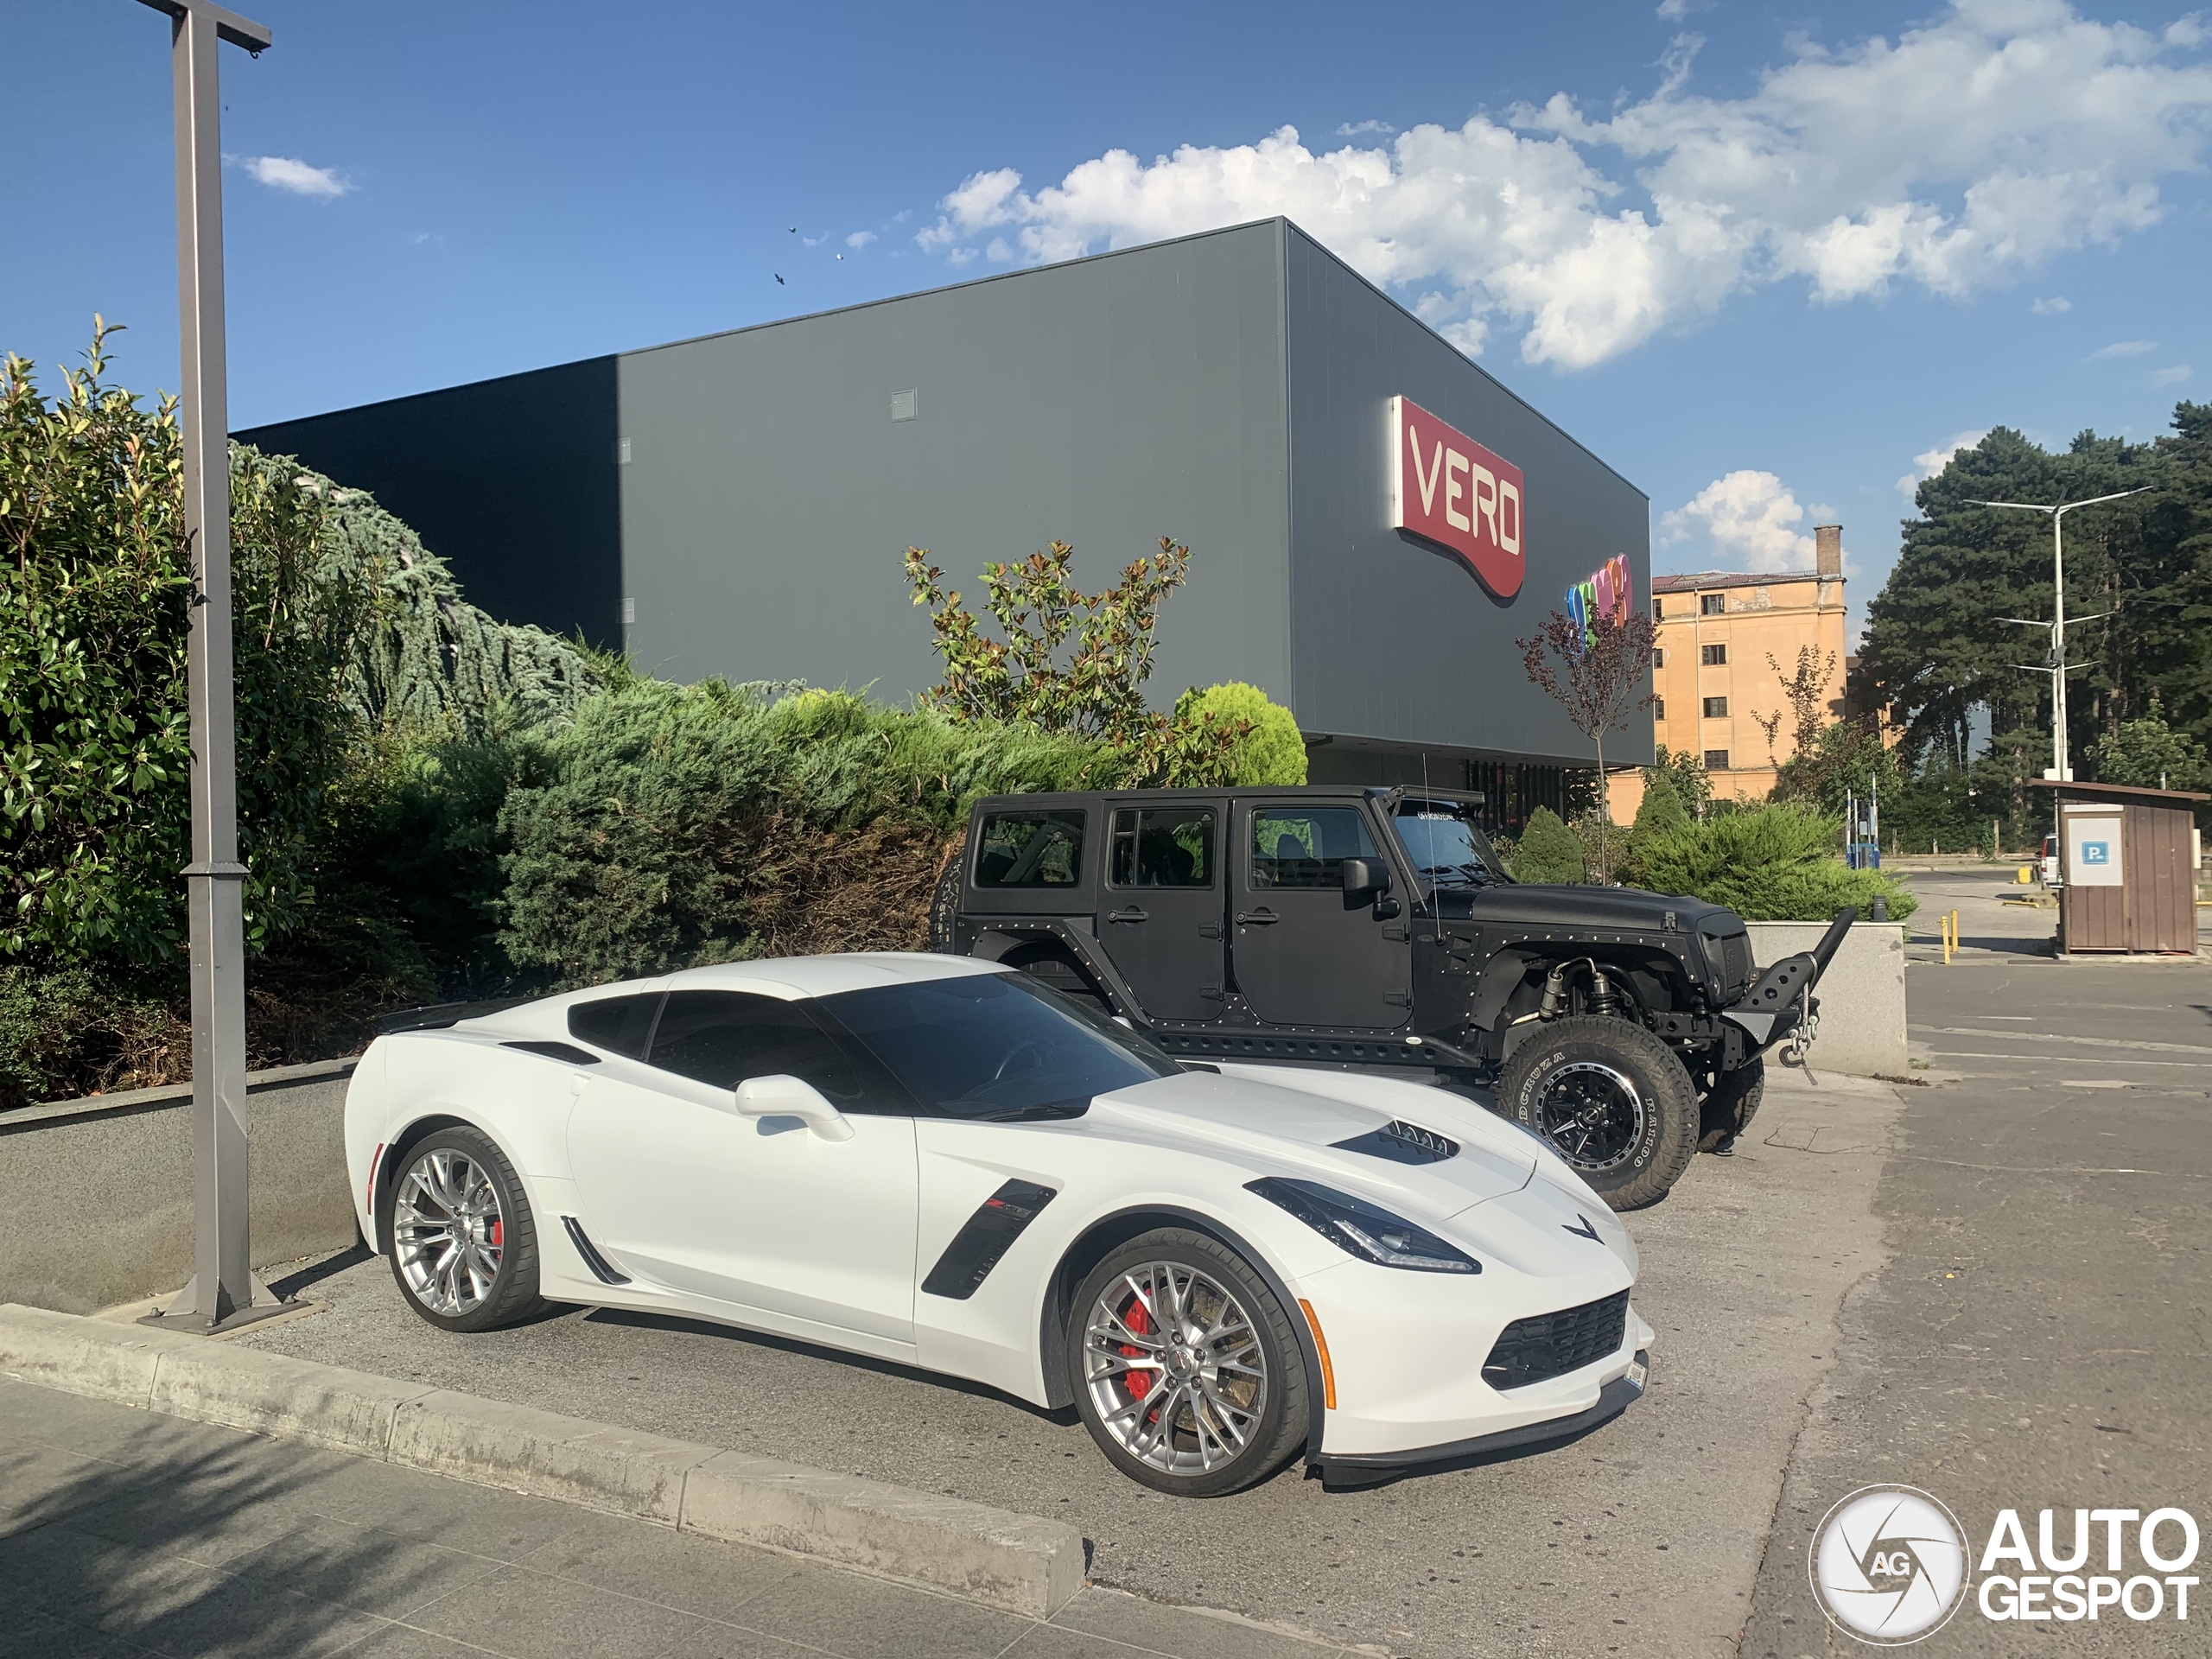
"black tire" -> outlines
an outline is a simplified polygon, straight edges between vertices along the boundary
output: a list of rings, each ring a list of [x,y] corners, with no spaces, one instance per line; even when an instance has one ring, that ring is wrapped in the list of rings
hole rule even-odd
[[[1309,1381],[1289,1313],[1240,1254],[1211,1236],[1183,1228],[1162,1228],[1132,1239],[1101,1262],[1076,1289],[1067,1332],[1069,1380],[1084,1423],[1110,1463],[1132,1479],[1158,1492],[1192,1497],[1219,1497],[1249,1487],[1281,1470],[1307,1438]],[[1223,1297],[1243,1315],[1209,1344],[1184,1343],[1161,1349],[1143,1346],[1155,1337],[1148,1313],[1171,1282],[1201,1322],[1224,1317]],[[1093,1337],[1105,1309],[1130,1319],[1120,1330],[1135,1342]],[[1157,1351],[1182,1370],[1131,1366],[1126,1363]]]
[[[939,954],[955,954],[956,927],[962,891],[962,860],[957,855],[938,880],[931,899],[928,914],[928,950]]]
[[[1500,1109],[1548,1141],[1615,1211],[1639,1209],[1662,1198],[1696,1154],[1700,1122],[1697,1093],[1680,1058],[1646,1029],[1611,1016],[1579,1015],[1548,1023],[1523,1042],[1503,1071],[1497,1096]]]
[[[1001,961],[1101,1015],[1109,1018],[1113,1011],[1107,999],[1090,976],[1063,946],[1053,944],[1029,947],[1008,954]]]
[[[407,1148],[379,1203],[378,1224],[396,1282],[410,1307],[428,1322],[447,1331],[474,1333],[512,1324],[543,1310],[534,1223],[520,1182],[506,1156],[490,1138],[474,1128],[458,1126],[436,1131]],[[459,1260],[439,1248],[441,1230],[448,1240],[458,1234],[462,1242]],[[487,1192],[496,1205],[489,1222],[471,1199]],[[442,1201],[442,1197],[461,1196],[457,1227],[448,1219],[457,1214]]]
[[[1705,1095],[1701,1108],[1701,1129],[1698,1149],[1702,1152],[1718,1152],[1747,1130],[1764,1098],[1764,1056],[1753,1056],[1736,1070],[1721,1073],[1714,1087]]]

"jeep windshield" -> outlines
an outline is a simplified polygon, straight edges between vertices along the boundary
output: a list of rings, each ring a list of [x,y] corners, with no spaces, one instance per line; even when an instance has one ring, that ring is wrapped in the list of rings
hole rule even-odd
[[[1479,828],[1466,817],[1456,802],[1409,799],[1400,804],[1394,822],[1396,833],[1423,884],[1436,888],[1468,889],[1509,882],[1503,863]]]

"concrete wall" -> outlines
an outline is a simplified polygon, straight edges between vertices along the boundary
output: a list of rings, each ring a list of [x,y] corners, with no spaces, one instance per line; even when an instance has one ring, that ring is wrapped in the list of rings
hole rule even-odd
[[[1566,608],[1566,593],[1616,555],[1627,554],[1637,595],[1648,590],[1649,503],[1643,493],[1409,313],[1296,228],[1284,225],[1292,464],[1294,707],[1303,728],[1335,734],[1592,765],[1592,751],[1558,706],[1527,681],[1516,638],[1534,635],[1551,612]],[[1520,467],[1526,478],[1525,581],[1510,601],[1494,600],[1460,561],[1389,526],[1389,397],[1404,395]],[[1607,739],[1608,761],[1648,765],[1653,755],[1650,722],[1640,715]]]
[[[1853,925],[1814,991],[1821,1009],[1818,1033],[1810,1051],[1810,1068],[1817,1075],[1823,1068],[1855,1075],[1910,1076],[1903,924],[1864,922]],[[1764,967],[1786,956],[1811,950],[1826,933],[1825,923],[1747,922],[1756,962]]]
[[[20,1109],[0,1116],[0,1300],[81,1313],[180,1288],[193,1273],[193,1177],[189,1085],[124,1093]],[[341,1061],[255,1073],[249,1077],[252,1246],[255,1265],[280,1263],[351,1244],[357,1238],[340,1135],[343,1100],[353,1062]]]
[[[619,361],[625,594],[636,603],[628,653],[639,669],[678,679],[803,677],[817,684],[864,686],[894,702],[938,680],[928,617],[912,608],[899,563],[907,545],[925,546],[970,607],[981,612],[982,565],[1023,558],[1055,538],[1073,543],[1079,585],[1101,589],[1166,534],[1192,549],[1190,582],[1166,601],[1153,689],[1166,702],[1187,684],[1242,678],[1287,700],[1287,493],[1277,226],[1265,223],[624,355]],[[912,419],[893,419],[895,395],[913,392]]]

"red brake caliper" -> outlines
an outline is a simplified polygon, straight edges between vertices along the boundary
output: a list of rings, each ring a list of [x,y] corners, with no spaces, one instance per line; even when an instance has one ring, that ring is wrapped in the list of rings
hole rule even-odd
[[[1141,1400],[1152,1392],[1158,1379],[1158,1373],[1152,1370],[1134,1369],[1122,1373],[1123,1383],[1131,1402]],[[1141,1299],[1133,1296],[1122,1312],[1122,1323],[1133,1333],[1139,1336],[1150,1334],[1152,1327],[1147,1310]],[[1127,1358],[1141,1361],[1147,1357],[1147,1350],[1138,1345],[1122,1343],[1118,1351]],[[1156,1408],[1145,1417],[1147,1422],[1157,1417],[1158,1412]]]
[[[503,1248],[503,1236],[504,1224],[503,1217],[495,1217],[490,1234],[490,1242],[494,1249]]]

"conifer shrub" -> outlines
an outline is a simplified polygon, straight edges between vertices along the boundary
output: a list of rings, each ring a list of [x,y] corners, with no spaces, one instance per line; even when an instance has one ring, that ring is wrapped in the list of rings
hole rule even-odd
[[[1580,884],[1586,879],[1581,841],[1562,820],[1548,808],[1539,807],[1529,818],[1514,849],[1509,871],[1516,881],[1536,884]]]

